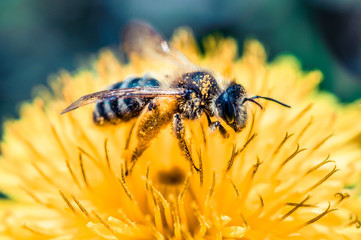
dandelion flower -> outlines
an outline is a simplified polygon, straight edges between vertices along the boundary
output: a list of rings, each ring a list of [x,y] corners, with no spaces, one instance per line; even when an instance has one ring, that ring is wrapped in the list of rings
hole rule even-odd
[[[223,140],[218,133],[209,132],[206,118],[186,122],[186,138],[196,165],[201,169],[200,173],[193,170],[182,155],[170,126],[165,127],[137,162],[131,175],[125,176],[124,157],[130,146],[137,141],[131,133],[136,120],[109,126],[96,126],[92,120],[93,106],[87,106],[65,115],[59,115],[62,109],[81,96],[100,90],[131,75],[142,75],[147,72],[161,75],[170,71],[167,66],[143,59],[132,58],[129,64],[120,63],[111,51],[103,51],[90,70],[83,69],[74,75],[63,73],[52,82],[50,91],[42,90],[32,103],[27,103],[22,106],[19,120],[5,122],[0,171],[0,188],[10,199],[1,201],[0,235],[5,239],[227,239],[361,239],[361,225],[357,215],[360,201],[358,182],[361,171],[360,124],[355,124],[361,116],[359,105],[342,105],[330,94],[320,92],[317,88],[322,76],[319,71],[303,72],[297,60],[290,56],[282,56],[267,64],[264,48],[256,40],[248,40],[245,44],[242,57],[237,56],[237,46],[234,39],[215,36],[206,38],[204,42],[204,55],[200,52],[190,32],[185,29],[179,29],[171,42],[194,63],[212,70],[225,81],[235,79],[247,89],[249,95],[269,96],[293,106],[290,110],[268,101],[260,100],[263,110],[254,105],[248,106],[249,120],[242,132]]]

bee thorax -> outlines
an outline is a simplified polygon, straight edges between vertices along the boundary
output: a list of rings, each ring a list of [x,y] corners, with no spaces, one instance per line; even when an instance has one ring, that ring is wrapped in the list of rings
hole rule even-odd
[[[192,72],[184,74],[178,79],[173,87],[186,89],[186,93],[184,97],[179,100],[178,106],[179,112],[184,118],[191,119],[196,119],[200,117],[204,112],[212,112],[211,107],[212,103],[219,91],[219,87],[214,77],[210,73],[206,72],[198,71],[200,72]]]

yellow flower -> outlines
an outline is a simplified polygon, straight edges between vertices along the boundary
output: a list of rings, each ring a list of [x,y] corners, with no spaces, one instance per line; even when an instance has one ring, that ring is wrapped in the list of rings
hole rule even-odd
[[[231,38],[209,37],[204,42],[205,54],[201,54],[190,32],[181,28],[171,42],[195,64],[209,68],[225,81],[233,78],[247,89],[250,96],[258,94],[271,97],[291,105],[291,110],[262,99],[263,111],[254,104],[247,106],[250,118],[244,130],[225,140],[217,133],[209,132],[206,118],[186,122],[186,138],[196,165],[202,169],[200,173],[193,171],[181,153],[170,126],[166,127],[139,159],[131,175],[125,176],[124,156],[129,148],[138,141],[130,132],[136,121],[98,128],[92,121],[93,106],[87,106],[65,115],[59,115],[62,109],[81,96],[97,91],[130,75],[142,75],[147,72],[162,74],[169,72],[168,66],[160,65],[148,60],[133,58],[130,64],[120,63],[110,51],[103,51],[92,70],[82,70],[72,76],[65,72],[52,82],[51,91],[42,90],[35,100],[22,106],[20,120],[6,122],[2,147],[0,188],[11,199],[1,201],[0,234],[5,239],[219,239],[361,239],[361,228],[356,214],[361,211],[358,184],[361,169],[360,126],[361,111],[358,105],[340,105],[332,95],[318,92],[317,86],[322,77],[319,71],[302,72],[299,63],[292,56],[283,56],[270,63],[266,62],[265,51],[259,42],[252,40],[246,42],[241,59],[237,55],[237,44]]]

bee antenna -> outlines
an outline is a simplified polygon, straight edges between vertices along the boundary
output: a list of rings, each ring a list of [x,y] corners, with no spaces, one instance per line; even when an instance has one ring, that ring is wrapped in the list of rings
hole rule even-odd
[[[250,101],[256,104],[262,109],[263,109],[262,105],[258,103],[258,102],[254,100],[254,97],[250,98],[246,98],[245,101]]]
[[[254,100],[254,99],[261,98],[267,100],[272,101],[281,105],[288,108],[290,108],[292,107],[288,105],[272,98],[260,96],[259,95],[255,95],[257,96],[254,96],[250,98],[246,98],[245,101],[250,101],[256,104],[257,104],[262,110],[263,108],[259,103]]]

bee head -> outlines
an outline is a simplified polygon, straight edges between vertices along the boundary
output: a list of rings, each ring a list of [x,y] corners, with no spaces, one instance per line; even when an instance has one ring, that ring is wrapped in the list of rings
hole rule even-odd
[[[219,115],[229,126],[233,128],[235,132],[239,132],[245,125],[247,121],[247,111],[244,105],[246,95],[245,90],[242,85],[233,83],[216,99],[216,106]]]
[[[290,106],[272,98],[260,96],[257,95],[252,97],[246,97],[246,93],[244,87],[239,84],[233,83],[216,99],[216,106],[219,115],[229,126],[233,128],[235,132],[239,132],[243,129],[246,124],[247,120],[247,110],[245,104],[245,102],[249,101],[254,103],[258,105],[262,110],[262,106],[254,99],[261,98],[267,100],[272,101],[286,107],[290,108]]]

